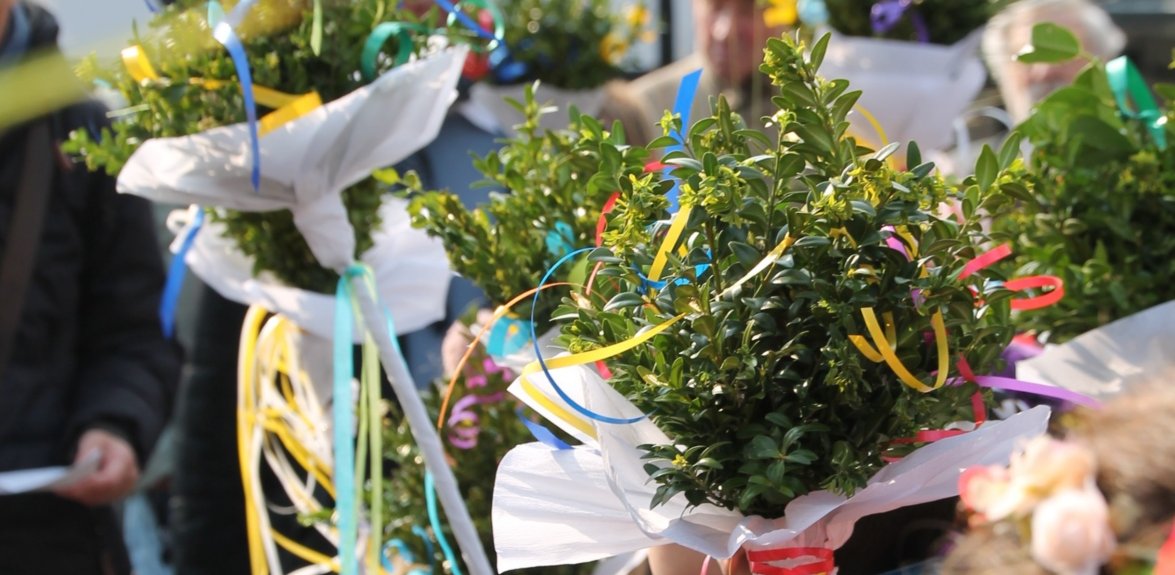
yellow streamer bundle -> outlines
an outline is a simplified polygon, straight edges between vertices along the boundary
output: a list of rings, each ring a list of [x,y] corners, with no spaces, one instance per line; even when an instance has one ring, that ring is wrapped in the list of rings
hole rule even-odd
[[[296,325],[280,315],[266,319],[267,311],[254,305],[248,312],[242,332],[238,373],[238,450],[246,503],[245,511],[252,573],[256,575],[285,573],[278,559],[277,549],[281,548],[311,565],[295,572],[301,575],[339,572],[339,560],[304,546],[275,530],[269,522],[269,510],[259,477],[262,462],[269,466],[298,514],[308,515],[322,512],[328,506],[319,501],[319,488],[334,498],[335,490],[332,474],[333,461],[329,419],[311,379],[300,364],[298,351],[301,335]],[[382,461],[381,428],[378,418],[364,417],[360,419],[359,450],[371,454],[369,459],[357,458],[357,481],[363,481],[365,465],[377,471]],[[365,348],[363,368],[365,375],[359,401],[369,415],[378,413],[382,406],[379,387],[379,367],[373,341],[368,341]],[[382,573],[380,535],[367,534],[366,573]],[[315,528],[330,543],[338,545],[338,529],[319,523]],[[378,492],[383,489],[378,473],[373,473],[373,490]],[[381,524],[380,509],[373,509],[373,524]]]

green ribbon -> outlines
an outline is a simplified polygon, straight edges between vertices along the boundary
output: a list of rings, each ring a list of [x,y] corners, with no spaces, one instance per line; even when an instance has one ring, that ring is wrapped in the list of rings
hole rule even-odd
[[[377,72],[377,60],[383,46],[392,36],[396,37],[398,44],[394,66],[404,65],[410,58],[412,53],[412,32],[424,32],[428,30],[422,25],[400,22],[386,22],[378,25],[370,34],[365,44],[361,58],[361,72],[365,81],[369,82],[375,79]]]
[[[1167,144],[1166,137],[1166,116],[1159,108],[1145,81],[1137,67],[1126,56],[1121,56],[1107,63],[1106,68],[1108,79],[1121,113],[1128,118],[1140,120],[1146,124],[1147,128],[1159,149],[1164,150]],[[1136,112],[1131,106],[1131,100],[1137,108]]]
[[[321,49],[323,33],[323,13],[321,0],[314,0],[313,11],[313,15],[310,45],[314,55],[321,56]]]

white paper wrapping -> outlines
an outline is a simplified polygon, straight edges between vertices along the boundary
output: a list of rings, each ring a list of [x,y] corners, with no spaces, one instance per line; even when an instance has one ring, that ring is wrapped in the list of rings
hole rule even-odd
[[[1048,345],[1040,355],[1017,363],[1017,374],[1020,379],[1062,387],[1103,401],[1134,386],[1175,383],[1175,314],[1175,301],[1171,301],[1127,317],[1086,333],[1062,345]]]
[[[169,203],[189,203],[248,211],[292,210],[296,225],[322,266],[340,271],[353,261],[355,238],[340,196],[342,190],[368,176],[373,170],[396,163],[434,140],[456,93],[455,86],[468,48],[456,47],[394,69],[372,83],[278,128],[261,139],[261,187],[255,191],[251,183],[252,161],[247,124],[231,125],[184,137],[155,139],[142,144],[118,177],[118,190]],[[412,332],[442,318],[450,274],[442,243],[411,227],[404,201],[388,199],[380,210],[385,222],[374,234],[375,246],[359,258],[374,269],[382,300],[393,311],[398,333]],[[222,227],[207,221],[186,259],[196,275],[228,299],[282,313],[313,334],[328,339],[332,336],[333,302],[332,297],[286,286],[271,276],[253,277],[252,261],[221,235]]]
[[[917,142],[923,150],[950,148],[953,142],[953,121],[965,111],[985,84],[986,72],[977,51],[983,31],[979,30],[953,45],[948,46],[862,37],[851,37],[833,33],[819,73],[826,78],[850,80],[850,90],[861,90],[863,94],[858,103],[874,115],[886,132],[890,142]],[[874,145],[880,145],[875,129],[858,112],[849,115],[853,132]]]
[[[1040,406],[1001,422],[988,422],[974,432],[936,442],[879,471],[863,489],[850,498],[821,490],[791,501],[780,520],[750,517],[708,504],[691,508],[681,494],[655,509],[648,508],[657,487],[644,471],[640,444],[670,442],[648,418],[632,425],[611,425],[578,418],[551,390],[542,373],[529,376],[530,393],[519,379],[510,391],[586,443],[565,451],[534,443],[516,447],[500,463],[494,494],[493,523],[499,568],[503,571],[535,566],[584,562],[673,542],[717,558],[729,558],[742,547],[819,546],[834,549],[844,545],[860,517],[956,495],[958,475],[966,466],[1004,464],[1019,441],[1045,432],[1049,410]],[[589,369],[581,366],[551,372],[568,395],[595,411],[613,417],[635,417],[641,412]],[[564,415],[552,415],[551,403],[558,403]],[[588,421],[594,439],[579,427]]]
[[[401,334],[415,331],[443,318],[445,313],[445,294],[452,276],[442,243],[411,227],[405,200],[388,197],[380,210],[384,224],[373,234],[374,246],[360,258],[373,268],[382,301],[392,311],[397,332]],[[327,340],[333,338],[334,296],[289,287],[267,273],[255,278],[252,271],[253,260],[240,252],[234,242],[222,235],[223,225],[207,220],[186,257],[186,262],[195,274],[224,297],[248,305],[260,305],[269,310],[283,314],[309,333]],[[172,243],[171,252],[177,253],[188,230],[185,226]],[[356,326],[353,342],[362,343]]]
[[[455,86],[468,48],[457,47],[399,67],[363,87],[269,133],[261,139],[261,183],[258,191],[250,184],[253,162],[247,124],[235,124],[184,137],[152,139],[139,146],[118,177],[118,190],[162,202],[224,207],[244,211],[292,210],[297,225],[321,265],[340,271],[353,261],[355,240],[339,192],[369,175],[375,169],[394,164],[434,140],[449,107],[456,98]]]

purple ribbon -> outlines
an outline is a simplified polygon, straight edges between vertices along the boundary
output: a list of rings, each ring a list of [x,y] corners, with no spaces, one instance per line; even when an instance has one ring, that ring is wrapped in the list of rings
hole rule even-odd
[[[888,33],[901,21],[908,11],[917,41],[921,43],[930,43],[930,37],[929,31],[924,19],[918,11],[912,9],[913,0],[880,0],[873,5],[871,11],[871,22],[874,33],[880,35]]]
[[[468,395],[463,397],[454,404],[452,413],[448,420],[447,424],[450,429],[449,436],[450,443],[459,449],[468,450],[476,447],[480,430],[480,419],[473,409],[477,405],[493,403],[500,401],[504,398],[504,392],[498,392],[490,395]]]

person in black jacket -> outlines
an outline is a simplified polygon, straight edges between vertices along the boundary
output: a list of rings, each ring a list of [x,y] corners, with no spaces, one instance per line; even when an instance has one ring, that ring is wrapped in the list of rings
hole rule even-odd
[[[65,574],[130,573],[112,505],[134,489],[138,474],[168,416],[181,361],[179,346],[164,337],[158,311],[164,281],[150,205],[145,199],[117,194],[114,180],[103,173],[92,173],[62,156],[58,144],[76,129],[98,130],[106,121],[105,109],[87,101],[30,119],[0,118],[0,314],[0,472],[66,465],[81,459],[97,459],[97,470],[70,486],[52,492],[0,496],[0,574]],[[30,54],[55,53],[58,28],[53,16],[33,3],[0,0],[0,92],[7,98],[28,97],[29,85],[16,85],[4,72],[31,60]],[[73,81],[66,66],[44,68],[45,84],[67,86]]]

